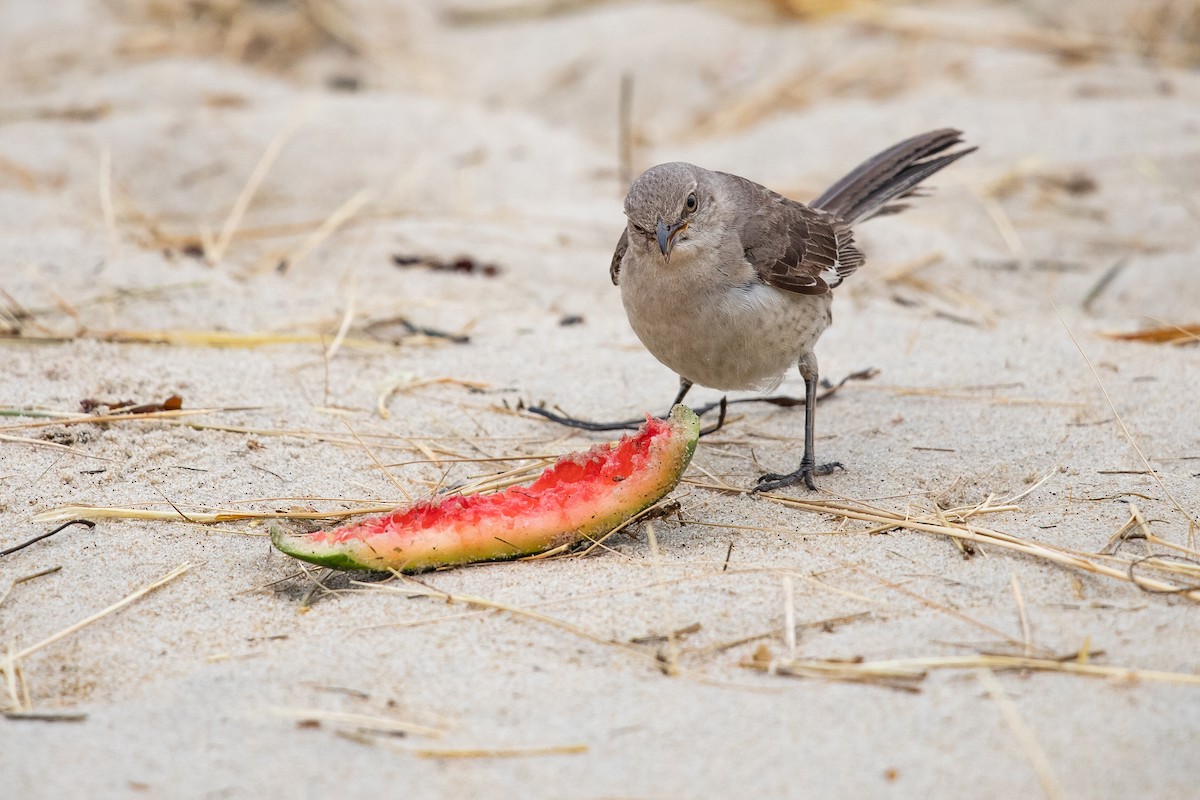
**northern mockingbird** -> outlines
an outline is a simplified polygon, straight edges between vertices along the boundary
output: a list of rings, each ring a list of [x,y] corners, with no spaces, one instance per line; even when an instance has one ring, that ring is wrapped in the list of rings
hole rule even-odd
[[[813,476],[829,474],[839,463],[816,464],[814,453],[814,408],[819,369],[813,347],[831,322],[832,291],[864,262],[863,254],[854,246],[851,224],[905,208],[891,201],[913,195],[920,182],[976,148],[948,151],[962,142],[959,130],[940,129],[907,139],[865,161],[808,205],[795,202],[745,178],[678,162],[654,166],[635,179],[623,204],[628,224],[616,247],[610,271],[633,329],[650,353],[680,376],[679,402],[694,383],[720,390],[772,390],[791,365],[797,365],[805,383],[804,454],[796,471],[763,475],[756,490],[772,490],[802,482],[815,490]]]

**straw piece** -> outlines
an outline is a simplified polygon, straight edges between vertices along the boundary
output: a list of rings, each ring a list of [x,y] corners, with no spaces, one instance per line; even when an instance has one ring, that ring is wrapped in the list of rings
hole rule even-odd
[[[922,681],[931,670],[1021,670],[1062,673],[1082,676],[1097,677],[1126,682],[1153,682],[1200,686],[1200,674],[1181,673],[1102,665],[1076,660],[1064,660],[988,654],[981,655],[920,657],[874,661],[814,660],[801,659],[765,662],[758,660],[743,662],[744,667],[796,677],[816,677],[854,681],[883,679],[916,682]]]
[[[1023,718],[994,672],[985,668],[977,671],[975,675],[995,702],[1020,745],[1030,759],[1041,783],[1043,792],[1048,800],[1061,800],[1064,796],[1062,788],[1043,749],[1037,739],[1033,731]]]
[[[215,268],[219,265],[227,249],[249,206],[275,160],[291,138],[305,121],[306,108],[295,112],[288,118],[274,138],[270,141],[235,201],[216,241],[206,254],[207,262]]]
[[[25,658],[45,647],[119,610],[177,578],[189,570],[193,565],[189,562],[184,562],[162,577],[142,587],[121,600],[41,641],[22,650],[9,657],[9,664]]]
[[[587,753],[590,747],[585,744],[570,745],[474,749],[456,749],[436,750],[424,749],[410,751],[415,755],[422,758],[437,759],[503,758],[520,757],[533,757],[551,755],[571,755]]]

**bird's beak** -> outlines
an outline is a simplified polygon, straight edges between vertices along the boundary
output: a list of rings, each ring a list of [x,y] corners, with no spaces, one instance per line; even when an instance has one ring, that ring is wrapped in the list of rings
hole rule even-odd
[[[656,227],[657,241],[661,252],[665,259],[669,262],[671,252],[673,248],[676,235],[682,230],[686,229],[687,225],[686,221],[680,221],[670,225],[660,220]]]

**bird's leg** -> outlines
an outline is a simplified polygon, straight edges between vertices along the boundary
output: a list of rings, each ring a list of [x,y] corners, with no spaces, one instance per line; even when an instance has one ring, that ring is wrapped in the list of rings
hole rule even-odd
[[[754,492],[770,491],[794,485],[802,481],[809,490],[816,490],[813,475],[826,475],[843,466],[839,461],[816,465],[814,447],[815,435],[815,407],[818,382],[818,374],[815,356],[809,352],[800,356],[800,370],[805,382],[805,411],[804,452],[799,468],[794,472],[785,474],[769,473],[759,477]]]
[[[681,376],[680,377],[680,387],[672,403],[671,408],[681,403],[693,386],[693,382]]]
[[[591,431],[636,430],[645,420],[637,419],[609,423],[588,421],[554,413],[541,406],[529,406],[527,410],[564,426]],[[715,408],[719,408],[718,421],[712,426],[701,431],[701,435],[707,435],[720,429],[725,421],[727,401],[724,397],[719,401],[693,410],[699,417]],[[692,381],[680,377],[680,387],[670,408],[681,403],[693,385]],[[669,414],[669,410],[663,415],[664,419]]]
[[[699,433],[701,437],[706,436],[721,430],[725,422],[728,402],[727,397],[723,396],[715,405],[719,409],[717,421],[711,426],[701,429]],[[715,404],[710,404],[700,409],[696,409],[695,412],[698,416],[712,409]]]

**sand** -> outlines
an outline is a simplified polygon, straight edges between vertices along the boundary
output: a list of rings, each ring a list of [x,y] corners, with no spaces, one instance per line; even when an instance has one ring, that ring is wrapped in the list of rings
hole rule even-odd
[[[1096,554],[1138,513],[1152,538],[1116,542],[1126,557],[1194,549],[1200,498],[1196,347],[1113,340],[1108,333],[1199,323],[1200,87],[1193,4],[1085,4],[957,2],[885,7],[868,26],[857,3],[454,3],[255,4],[7,3],[0,11],[0,320],[0,551],[55,528],[51,513],[68,505],[155,509],[164,519],[93,518],[0,559],[1,776],[10,797],[786,797],[1193,797],[1200,731],[1200,628],[1193,601],[986,544],[968,558],[945,535],[873,525],[740,494],[763,472],[798,460],[802,413],[758,404],[737,406],[725,430],[703,441],[677,499],[683,513],[619,533],[589,556],[477,566],[420,576],[434,596],[414,597],[302,567],[270,547],[262,520],[197,525],[202,510],[339,512],[394,503],[534,461],[468,460],[558,454],[607,438],[569,432],[515,409],[540,402],[603,420],[663,411],[677,384],[631,334],[606,268],[623,223],[618,111],[622,75],[632,76],[632,168],[678,159],[740,173],[804,200],[874,151],[921,130],[955,125],[979,151],[938,177],[933,195],[859,230],[868,264],[838,291],[834,324],[817,349],[826,377],[875,368],[874,379],[850,382],[818,411],[818,456],[847,465],[798,500],[848,499],[911,516],[1015,498],[1013,510],[973,517],[972,524],[1050,546]],[[781,675],[794,660],[876,660],[1018,654],[1147,672],[1093,676],[967,667],[882,683]],[[63,424],[48,413],[81,414],[81,401],[159,403],[176,394],[191,415]],[[122,608],[31,652],[21,653],[186,564],[187,571]],[[276,336],[222,347],[177,337],[183,331]],[[516,610],[485,610],[435,594],[478,597]],[[401,320],[469,342],[408,333]],[[775,16],[782,7],[816,9],[817,17]],[[463,258],[473,270],[434,269]],[[167,344],[135,339],[166,330]]]

